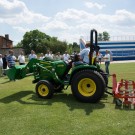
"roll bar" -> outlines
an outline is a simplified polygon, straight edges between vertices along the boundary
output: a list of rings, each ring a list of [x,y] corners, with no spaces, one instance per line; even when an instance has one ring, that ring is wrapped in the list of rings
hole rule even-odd
[[[92,65],[92,62],[93,52],[96,51],[96,57],[98,54],[98,52],[100,48],[97,44],[97,31],[94,29],[93,28],[90,32],[90,46],[89,59],[89,65]],[[95,40],[93,40],[94,38],[95,37]],[[94,35],[95,35],[96,36],[94,36]]]

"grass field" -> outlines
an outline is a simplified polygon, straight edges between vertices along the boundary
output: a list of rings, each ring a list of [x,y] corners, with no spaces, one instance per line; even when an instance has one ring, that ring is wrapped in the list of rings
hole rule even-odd
[[[105,94],[99,103],[94,104],[86,103],[80,103],[72,96],[70,87],[62,93],[55,94],[52,99],[45,100],[39,99],[35,93],[35,84],[32,84],[33,76],[21,80],[13,81],[9,82],[8,77],[1,77],[0,80],[0,135],[119,135],[135,135],[135,110],[127,108],[117,108],[113,102],[113,96]],[[110,64],[110,73],[117,73],[117,79],[119,80],[122,78],[126,79],[135,80],[135,63],[125,63],[121,64]],[[112,86],[111,77],[109,80],[109,85]],[[104,65],[100,65],[103,67],[104,69]]]

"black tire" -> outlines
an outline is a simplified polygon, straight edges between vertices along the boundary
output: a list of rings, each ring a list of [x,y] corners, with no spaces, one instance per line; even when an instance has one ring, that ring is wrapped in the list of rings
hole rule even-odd
[[[71,87],[73,95],[77,98],[75,99],[77,99],[82,102],[85,102],[94,103],[100,100],[104,93],[105,89],[105,83],[103,78],[100,73],[96,72],[98,71],[88,70],[83,70],[79,72],[74,75],[71,82]]]
[[[107,88],[108,84],[108,78],[105,71],[102,69],[100,69],[100,73],[104,79],[106,86]]]
[[[46,99],[52,98],[54,91],[53,86],[50,82],[45,80],[43,80],[39,81],[36,85],[36,93],[38,96],[38,97]]]

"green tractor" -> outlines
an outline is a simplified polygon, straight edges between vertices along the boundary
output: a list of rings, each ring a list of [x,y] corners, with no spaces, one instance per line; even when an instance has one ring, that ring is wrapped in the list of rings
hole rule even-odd
[[[96,61],[96,58],[93,58],[93,52],[97,52],[95,53],[97,54],[100,48],[97,44],[97,31],[93,29],[93,30],[90,31],[90,43],[89,64],[80,64],[73,67],[72,66],[73,59],[71,62],[67,63],[65,61],[61,60],[57,61],[49,60],[44,60],[32,59],[27,65],[23,66],[16,66],[13,68],[8,70],[7,73],[9,79],[21,79],[29,75],[33,75],[34,77],[33,83],[36,83],[36,94],[41,98],[46,98],[44,99],[52,98],[53,94],[57,92],[61,92],[63,90],[68,88],[68,86],[71,86],[72,93],[74,97],[78,100],[82,102],[85,102],[94,103],[100,100],[106,90],[108,82],[107,74],[101,69],[99,65]],[[92,39],[95,37],[95,40]]]

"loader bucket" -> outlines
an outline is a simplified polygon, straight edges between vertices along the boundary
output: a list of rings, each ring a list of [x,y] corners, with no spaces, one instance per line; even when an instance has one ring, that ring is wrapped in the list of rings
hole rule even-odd
[[[16,66],[12,68],[7,70],[6,73],[9,79],[11,80],[20,79],[24,78],[26,74],[25,75],[26,70],[25,69],[26,65],[16,65]]]

